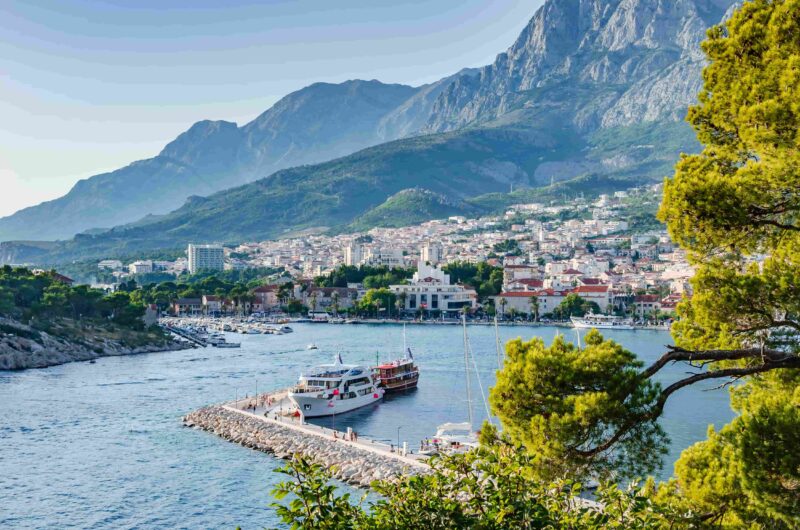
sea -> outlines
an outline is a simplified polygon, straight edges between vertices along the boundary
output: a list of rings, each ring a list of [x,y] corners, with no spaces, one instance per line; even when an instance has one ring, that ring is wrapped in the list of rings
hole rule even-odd
[[[294,384],[300,372],[316,364],[327,363],[339,352],[346,363],[370,364],[400,357],[405,333],[400,325],[349,325],[293,324],[294,333],[282,335],[229,335],[229,340],[242,342],[241,349],[208,348],[99,359],[94,363],[83,362],[16,372],[0,372],[0,527],[23,529],[140,529],[145,528],[230,529],[280,528],[270,491],[284,477],[274,471],[283,463],[271,456],[233,444],[206,432],[182,427],[181,417],[196,408]],[[417,448],[421,439],[434,435],[438,424],[468,420],[463,332],[461,326],[408,325],[404,338],[422,371],[418,389],[350,413],[313,421],[342,430],[351,427],[361,436]],[[670,398],[661,421],[672,442],[659,477],[668,477],[681,450],[704,438],[709,424],[722,425],[732,418],[727,392],[708,385],[689,387]],[[472,410],[477,426],[488,415],[484,397],[493,384],[498,363],[494,327],[468,326],[468,339],[474,360],[471,367]],[[656,359],[672,341],[667,332],[643,330],[609,330],[604,334],[634,352],[646,363]],[[576,340],[576,330],[550,327],[516,326],[498,328],[501,341],[539,337],[549,342],[559,333]],[[688,369],[684,364],[667,367],[659,377],[664,384],[683,376]],[[311,342],[320,349],[307,350]]]

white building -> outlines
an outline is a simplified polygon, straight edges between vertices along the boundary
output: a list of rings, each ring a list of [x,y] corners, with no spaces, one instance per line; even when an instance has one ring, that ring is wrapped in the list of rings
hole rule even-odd
[[[201,245],[189,244],[187,252],[188,256],[189,268],[190,273],[193,274],[203,270],[220,271],[224,270],[224,250],[222,246],[218,245]]]
[[[389,287],[403,304],[403,309],[408,312],[425,311],[440,311],[451,316],[456,316],[465,306],[473,310],[477,305],[477,293],[473,289],[469,289],[459,285],[451,285],[449,276],[439,267],[427,265],[420,260],[417,271],[408,285],[393,285]]]
[[[143,260],[141,261],[136,261],[130,264],[128,267],[130,273],[135,275],[140,274],[145,274],[153,272],[153,262],[149,260]]]
[[[402,251],[397,249],[377,248],[368,248],[364,254],[363,263],[373,266],[400,267],[404,266],[404,257]]]
[[[360,245],[353,242],[344,247],[344,264],[348,266],[356,266],[360,265],[363,261],[363,247]]]
[[[98,269],[104,269],[114,271],[118,271],[123,269],[123,263],[119,260],[103,260],[98,263]]]
[[[421,261],[433,265],[439,264],[442,260],[443,254],[443,249],[441,245],[434,243],[429,242],[421,247]]]

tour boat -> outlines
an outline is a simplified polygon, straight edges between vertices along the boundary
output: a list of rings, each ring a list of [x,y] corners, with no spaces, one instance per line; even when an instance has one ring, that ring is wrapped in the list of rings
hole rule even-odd
[[[378,402],[384,396],[384,390],[378,387],[374,378],[367,367],[355,365],[343,364],[341,356],[337,355],[333,364],[320,365],[302,374],[297,385],[289,389],[288,397],[305,418],[329,416],[348,412]]]
[[[582,318],[578,317],[571,317],[574,328],[588,329],[592,328],[599,329],[621,329],[628,330],[635,329],[632,320],[623,318],[618,316],[597,314],[589,313]]]
[[[411,349],[407,347],[406,343],[405,324],[403,326],[403,344],[404,354],[402,358],[387,363],[381,364],[373,368],[374,374],[379,381],[379,385],[387,392],[399,392],[417,387],[419,376],[419,369],[415,364]]]
[[[402,359],[398,359],[391,362],[379,365],[374,368],[375,375],[379,381],[379,385],[387,392],[397,392],[417,387],[419,376],[419,368],[415,365],[411,349],[407,348],[407,353]]]

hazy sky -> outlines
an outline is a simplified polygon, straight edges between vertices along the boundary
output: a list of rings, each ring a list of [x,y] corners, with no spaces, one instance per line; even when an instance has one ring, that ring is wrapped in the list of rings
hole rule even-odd
[[[196,0],[192,1],[146,0],[2,0],[0,8],[0,216],[64,194],[79,179],[157,154],[165,143],[200,119],[224,119],[242,123],[251,120],[285,94],[316,81],[337,82],[357,78],[416,85],[433,81],[464,67],[488,64],[513,41],[543,0]]]

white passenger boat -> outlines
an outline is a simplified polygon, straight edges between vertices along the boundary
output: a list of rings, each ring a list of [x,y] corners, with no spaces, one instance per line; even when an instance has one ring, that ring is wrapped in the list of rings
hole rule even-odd
[[[378,402],[383,397],[384,391],[378,387],[370,370],[363,366],[343,364],[341,356],[337,355],[334,363],[318,366],[301,375],[297,385],[289,389],[288,397],[304,417],[330,416],[347,412]]]
[[[599,329],[635,329],[633,321],[634,320],[612,315],[606,315],[589,313],[583,317],[571,317],[574,328],[588,329],[592,328]]]

